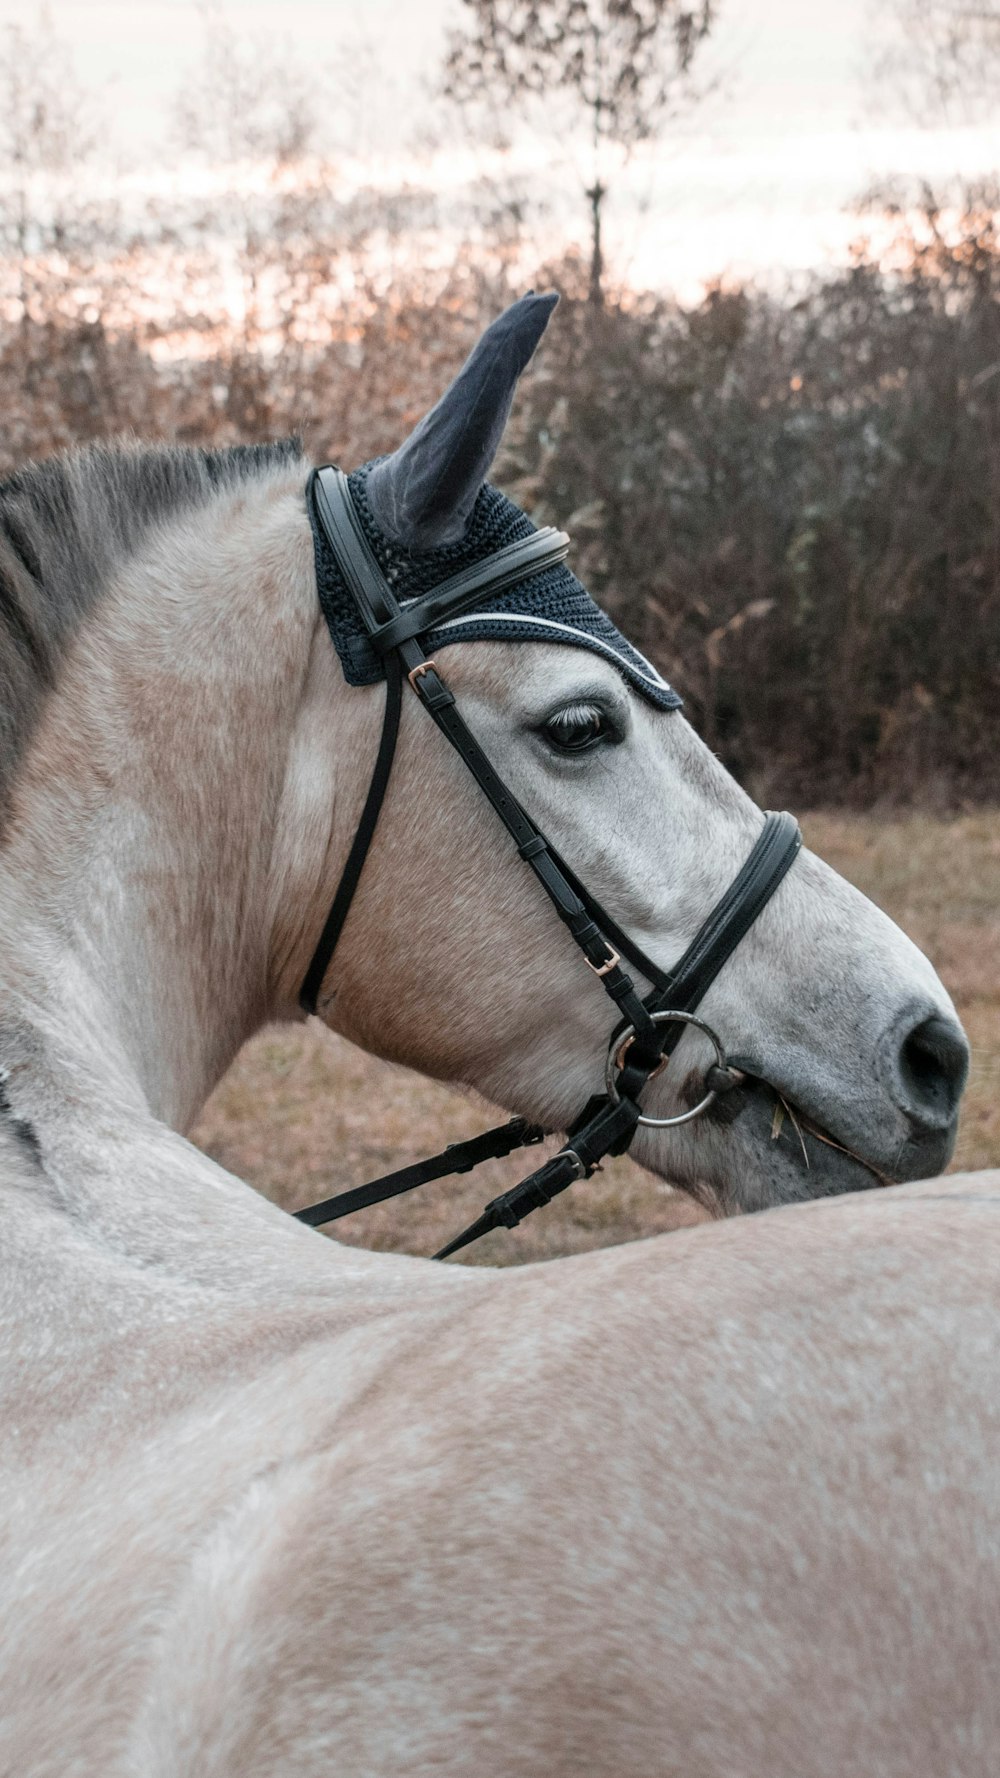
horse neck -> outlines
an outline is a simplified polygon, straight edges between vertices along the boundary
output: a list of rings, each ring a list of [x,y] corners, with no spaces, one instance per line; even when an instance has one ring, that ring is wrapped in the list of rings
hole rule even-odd
[[[309,534],[301,500],[301,474],[286,471],[185,515],[121,572],[67,658],[17,780],[0,866],[0,1078],[15,1114],[33,1127],[44,1155],[65,1157],[54,1172],[101,1171],[100,1151],[113,1149],[116,1177],[162,1153],[177,1161],[177,1140],[244,1039],[275,1009],[274,841],[317,618]]]

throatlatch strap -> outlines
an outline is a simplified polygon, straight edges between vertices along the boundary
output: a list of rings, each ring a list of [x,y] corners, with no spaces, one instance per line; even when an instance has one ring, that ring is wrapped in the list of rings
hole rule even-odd
[[[379,749],[363,811],[332,905],[300,991],[299,1002],[304,1011],[310,1014],[316,1013],[319,992],[352,903],[377,823],[389,781],[399,729],[402,695],[402,665],[396,658],[387,662],[385,707]]]

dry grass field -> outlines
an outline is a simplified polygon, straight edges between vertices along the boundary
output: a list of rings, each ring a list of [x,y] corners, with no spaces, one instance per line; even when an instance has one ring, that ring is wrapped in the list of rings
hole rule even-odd
[[[426,1154],[500,1120],[489,1108],[359,1052],[314,1024],[310,1030],[271,1028],[246,1048],[205,1109],[193,1138],[213,1157],[285,1207],[294,1208]],[[948,819],[814,814],[803,821],[807,842],[890,913],[930,955],[953,995],[973,1045],[974,1059],[954,1168],[1000,1166],[1000,811]],[[606,1164],[603,1173],[577,1185],[514,1232],[498,1231],[469,1250],[468,1263],[501,1264],[550,1257],[628,1240],[703,1219],[700,1209],[623,1158]],[[373,1248],[430,1254],[540,1157],[537,1150],[480,1168],[479,1173],[425,1187],[411,1197],[354,1216],[337,1227],[337,1239]]]

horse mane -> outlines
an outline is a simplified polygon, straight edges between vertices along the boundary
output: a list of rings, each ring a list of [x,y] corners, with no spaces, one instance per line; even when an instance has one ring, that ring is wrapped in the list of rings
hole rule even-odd
[[[273,443],[211,450],[188,446],[144,445],[131,441],[95,444],[22,468],[0,484],[0,834],[15,772],[72,641],[121,567],[137,550],[151,528],[188,508],[206,504],[214,495],[297,459],[302,448],[296,438]]]

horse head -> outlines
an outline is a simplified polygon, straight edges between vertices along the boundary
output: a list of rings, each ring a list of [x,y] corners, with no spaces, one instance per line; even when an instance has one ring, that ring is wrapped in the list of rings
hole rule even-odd
[[[738,944],[698,1005],[711,1033],[692,1025],[642,1102],[649,1118],[681,1118],[704,1099],[717,1030],[736,1069],[697,1125],[641,1126],[633,1150],[645,1164],[723,1207],[744,1209],[938,1172],[951,1151],[968,1050],[949,1001],[928,962],[880,911],[817,859],[804,854]],[[546,564],[515,586],[456,605],[457,616],[424,611],[426,647],[479,744],[572,870],[652,966],[669,972],[758,840],[764,817],[678,713],[679,698],[594,606],[568,570]],[[325,1018],[366,1047],[480,1091],[549,1128],[566,1128],[599,1087],[614,1019],[487,802],[411,699],[380,833],[320,995]],[[533,528],[487,481],[520,377],[548,321],[555,298],[527,296],[488,329],[452,386],[395,452],[354,474],[347,495],[377,571],[406,604],[508,552]],[[380,676],[323,535],[316,537],[321,601],[347,679]]]

